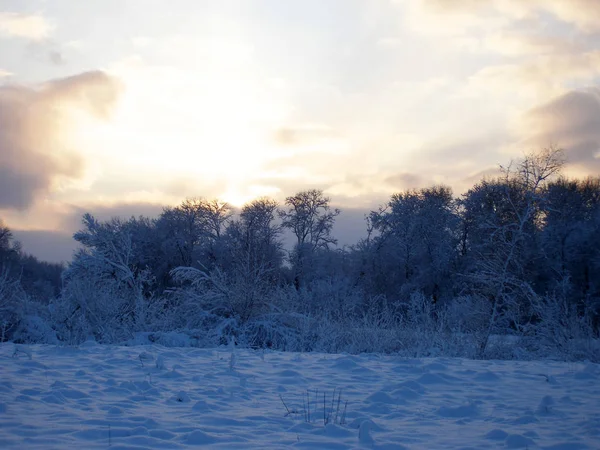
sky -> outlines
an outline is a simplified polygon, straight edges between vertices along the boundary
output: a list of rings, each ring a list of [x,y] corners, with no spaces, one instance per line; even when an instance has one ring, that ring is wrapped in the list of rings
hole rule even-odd
[[[237,206],[262,195],[281,200],[303,189],[321,189],[344,211],[338,219],[341,242],[356,240],[365,228],[361,216],[386,201],[393,192],[439,184],[450,185],[456,197],[499,166],[529,151],[552,145],[564,147],[568,162],[563,172],[569,176],[600,175],[600,0],[219,0],[0,0],[0,218],[12,229],[26,251],[47,260],[68,260],[75,246],[71,238],[86,210],[100,217],[159,214],[164,205],[175,205],[187,197],[219,198]]]

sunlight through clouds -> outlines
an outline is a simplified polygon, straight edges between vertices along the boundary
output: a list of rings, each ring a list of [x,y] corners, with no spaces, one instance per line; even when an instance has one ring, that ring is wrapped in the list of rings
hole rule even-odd
[[[233,77],[213,66],[209,71],[182,70],[170,67],[148,65],[139,57],[117,63],[110,71],[123,82],[125,87],[116,110],[108,122],[90,122],[79,124],[76,138],[80,147],[101,160],[105,171],[117,166],[129,168],[134,178],[143,177],[149,172],[162,171],[170,177],[187,176],[207,180],[226,179],[227,192],[232,193],[243,187],[248,178],[255,176],[264,162],[277,156],[269,137],[270,131],[285,118],[286,107],[264,82],[249,72],[245,78]],[[213,43],[211,58],[227,58],[228,54],[216,51]],[[224,195],[226,192],[213,192],[212,195]]]
[[[51,125],[40,119],[35,136],[61,154],[69,154],[78,171],[61,170],[37,179],[37,184],[20,183],[20,207],[33,211],[43,200],[80,206],[114,204],[120,201],[175,204],[188,196],[220,197],[236,205],[266,194],[280,200],[301,189],[321,188],[338,203],[375,206],[398,189],[441,183],[449,184],[458,196],[474,176],[559,135],[581,173],[594,174],[594,163],[573,131],[555,133],[549,120],[533,129],[524,125],[540,107],[567,108],[560,99],[597,87],[600,80],[600,13],[593,0],[457,0],[424,0],[330,1],[282,2],[274,0],[206,2],[183,1],[168,4],[131,0],[127,2],[42,2],[39,7],[14,1],[0,11],[0,89],[5,93],[14,87],[34,92],[97,69],[120,85],[110,109],[95,112],[93,104],[103,104],[100,89],[47,98],[43,108],[55,109],[61,124]],[[3,170],[14,173],[16,147],[6,147]],[[46,151],[39,151],[41,161],[55,161]],[[0,127],[14,117],[0,113]],[[27,212],[20,212],[19,224],[27,223]],[[37,121],[29,115],[28,126]]]

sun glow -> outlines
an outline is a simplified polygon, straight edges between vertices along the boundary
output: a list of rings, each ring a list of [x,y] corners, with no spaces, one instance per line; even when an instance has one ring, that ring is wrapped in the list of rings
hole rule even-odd
[[[186,71],[163,66],[150,66],[135,58],[116,66],[112,72],[124,83],[124,89],[116,107],[108,120],[101,120],[73,111],[68,134],[73,145],[84,154],[88,163],[88,177],[84,184],[91,185],[100,174],[125,173],[132,183],[151,180],[155,183],[171,184],[186,179],[186,195],[217,196],[235,205],[241,204],[258,196],[273,193],[273,187],[252,185],[266,163],[277,157],[278,152],[271,137],[274,129],[284,122],[288,112],[281,95],[272,95],[273,85],[253,74],[207,71]]]

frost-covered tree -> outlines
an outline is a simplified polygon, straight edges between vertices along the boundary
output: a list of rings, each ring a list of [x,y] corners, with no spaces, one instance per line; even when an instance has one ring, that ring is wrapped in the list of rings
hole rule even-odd
[[[58,295],[61,284],[60,275],[63,269],[62,265],[42,262],[36,258],[23,252],[19,243],[14,240],[11,230],[0,222],[0,340],[17,339],[21,337],[29,319],[35,320],[34,316],[38,313],[42,315],[47,304]]]
[[[543,230],[541,238],[543,253],[545,257],[545,282],[548,289],[553,290],[558,286],[564,288],[567,283],[570,298],[580,311],[595,304],[600,297],[600,284],[594,274],[600,273],[599,259],[600,251],[600,178],[591,178],[583,180],[570,180],[562,178],[548,184],[545,192]]]
[[[266,309],[270,294],[280,279],[280,274],[283,261],[283,246],[281,240],[281,225],[276,222],[276,218],[278,205],[276,201],[265,198],[260,198],[243,206],[238,220],[232,221],[228,227],[226,235],[229,263],[223,270],[228,274],[228,278],[232,288],[229,293],[230,301],[234,306],[237,317],[244,321]]]
[[[324,191],[313,189],[299,192],[293,196],[287,197],[285,203],[287,208],[279,211],[283,227],[287,228],[292,231],[296,239],[292,260],[294,271],[294,281],[297,288],[301,286],[309,268],[310,260],[316,255],[318,250],[327,250],[332,245],[337,245],[337,240],[331,235],[336,216],[340,215],[340,210],[336,208],[332,209],[330,205],[330,198],[324,195]]]
[[[0,254],[3,255],[9,251],[10,251],[12,234],[9,228],[0,220]]]
[[[17,278],[11,276],[7,268],[0,269],[0,342],[10,339],[14,331],[16,330],[23,315],[23,305],[26,296]]]
[[[489,300],[490,309],[487,324],[481,338],[480,355],[485,354],[491,335],[500,323],[504,328],[509,325],[518,326],[522,317],[527,315],[536,296],[530,270],[535,256],[531,244],[536,240],[536,232],[542,224],[543,214],[544,187],[552,177],[558,174],[564,162],[562,150],[554,148],[549,148],[525,156],[522,160],[503,169],[503,178],[489,182],[484,180],[465,195],[462,202],[464,219],[468,224],[467,245],[471,261],[467,274],[474,294]]]
[[[4,267],[5,269],[13,268],[18,262],[20,251],[20,244],[14,240],[12,232],[0,219],[0,268]]]
[[[162,250],[165,257],[168,261],[172,261],[171,268],[179,266],[194,266],[200,259],[204,265],[211,265],[218,261],[220,256],[222,235],[232,215],[230,206],[226,203],[216,200],[209,201],[201,198],[190,198],[173,208],[165,208],[157,223],[157,227],[162,238]]]
[[[264,282],[270,283],[276,280],[283,261],[283,245],[281,241],[282,228],[280,224],[276,222],[278,205],[276,201],[266,198],[260,198],[243,206],[238,220],[232,221],[227,229],[227,243],[234,268],[248,274],[263,272],[271,274],[264,278]]]
[[[370,214],[369,220],[377,234],[370,247],[376,249],[371,255],[377,262],[371,275],[379,279],[380,293],[393,297],[403,292],[402,297],[407,300],[412,292],[419,291],[436,300],[449,291],[451,285],[448,281],[449,270],[455,258],[457,217],[455,213],[454,202],[450,188],[443,186],[408,191],[394,194],[386,206]]]
[[[121,328],[124,333],[143,329],[146,324],[147,303],[152,294],[149,290],[151,280],[147,268],[139,265],[134,236],[131,231],[128,222],[115,218],[107,222],[100,222],[90,214],[84,214],[83,219],[83,229],[74,234],[74,239],[84,247],[75,256],[64,274],[65,287],[60,301],[56,303],[55,310],[62,310],[61,314],[66,325],[71,326],[75,318],[99,338],[110,341],[115,338],[115,328]]]

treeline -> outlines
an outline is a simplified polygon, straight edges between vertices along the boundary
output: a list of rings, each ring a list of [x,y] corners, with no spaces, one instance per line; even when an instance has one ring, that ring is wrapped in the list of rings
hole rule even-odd
[[[600,323],[600,178],[573,180],[561,177],[562,151],[551,148],[530,155],[504,169],[498,178],[482,180],[457,199],[448,187],[438,186],[395,193],[386,205],[366,216],[366,236],[353,246],[339,249],[331,231],[339,214],[321,190],[307,190],[287,198],[283,206],[268,198],[253,200],[236,213],[220,200],[190,199],[175,207],[167,207],[157,219],[142,217],[101,222],[86,213],[82,229],[73,236],[82,246],[62,275],[62,291],[41,299],[27,289],[1,307],[9,311],[27,299],[38,306],[11,315],[13,323],[4,326],[3,339],[39,340],[79,343],[91,336],[101,342],[125,342],[141,331],[152,341],[164,341],[174,331],[184,332],[197,345],[215,345],[234,341],[241,345],[303,351],[378,351],[482,357],[560,356],[566,358],[598,358],[597,340]],[[282,236],[286,230],[295,236],[292,250],[285,249]]]
[[[19,242],[15,240],[10,229],[3,224],[0,219],[0,342],[9,338],[21,323],[27,308],[27,302],[46,306],[59,295],[62,284],[61,276],[65,267],[61,264],[39,261],[35,256],[24,253]]]

